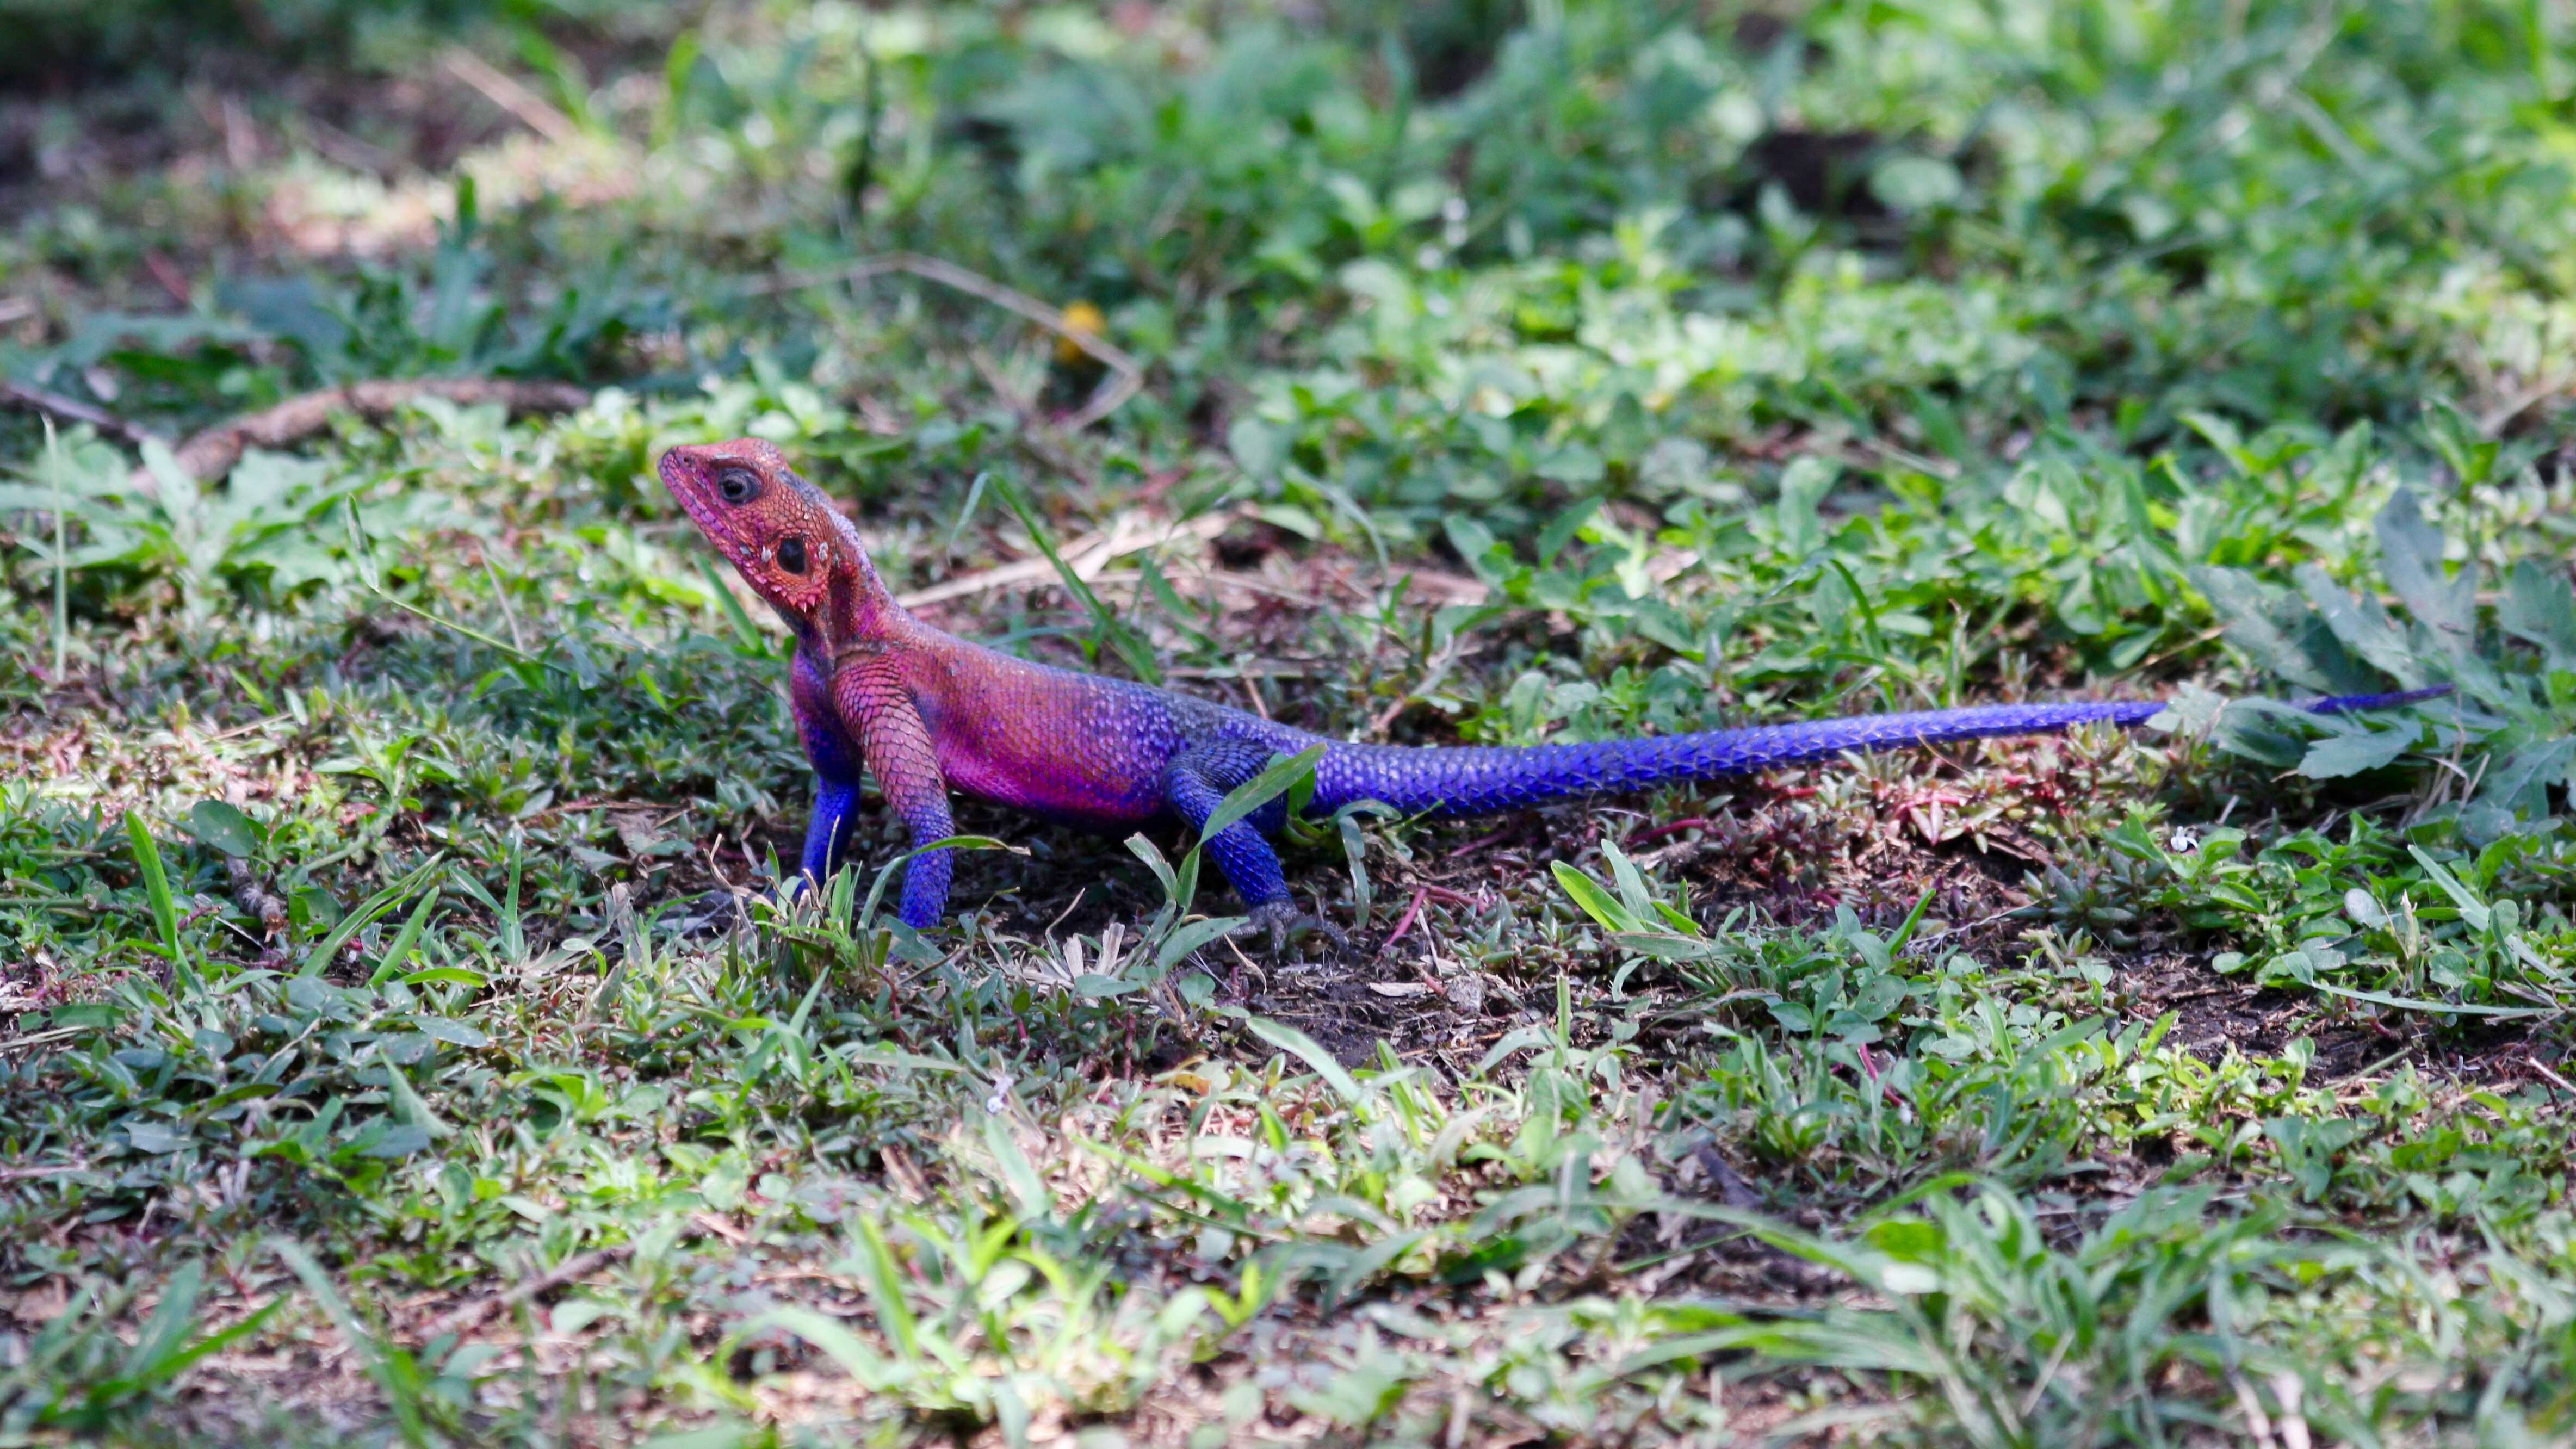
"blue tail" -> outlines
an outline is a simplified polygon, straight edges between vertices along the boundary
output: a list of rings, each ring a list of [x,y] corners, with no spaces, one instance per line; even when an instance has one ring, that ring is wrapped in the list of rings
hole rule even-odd
[[[1408,812],[1468,815],[1505,811],[1571,795],[1635,790],[1675,781],[1711,778],[1824,759],[1848,752],[1912,747],[1983,737],[2048,733],[2089,721],[2140,724],[2165,708],[2149,701],[1986,706],[1848,717],[1775,726],[1567,745],[1442,748],[1334,745],[1318,764],[1312,811],[1324,814],[1355,801],[1372,798]],[[2449,693],[2446,686],[2398,693],[2327,698],[2303,706],[2313,712],[2331,714],[2402,704]]]

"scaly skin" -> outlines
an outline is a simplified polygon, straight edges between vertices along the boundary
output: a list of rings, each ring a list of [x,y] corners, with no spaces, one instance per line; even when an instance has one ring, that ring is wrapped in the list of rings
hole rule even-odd
[[[1309,812],[1320,816],[1370,798],[1409,812],[1462,815],[1511,809],[1561,797],[1735,774],[1866,750],[2057,730],[2090,720],[2136,725],[2163,708],[2143,701],[2008,705],[1868,716],[1597,743],[1516,748],[1408,748],[1335,742],[1222,706],[1138,684],[1041,666],[961,640],[913,619],[887,592],[849,523],[765,441],[743,440],[667,451],[659,474],[706,535],[796,632],[791,705],[819,786],[801,867],[818,882],[841,860],[852,825],[862,762],[919,846],[952,835],[951,790],[1086,829],[1115,833],[1175,820],[1197,831],[1226,795],[1278,757],[1323,743]],[[1273,935],[1299,919],[1269,836],[1285,822],[1277,803],[1207,840],[1207,852]],[[919,929],[944,915],[952,865],[946,850],[917,855],[905,870],[899,915]],[[2309,708],[2328,712],[2402,703],[2443,690],[2318,701]]]

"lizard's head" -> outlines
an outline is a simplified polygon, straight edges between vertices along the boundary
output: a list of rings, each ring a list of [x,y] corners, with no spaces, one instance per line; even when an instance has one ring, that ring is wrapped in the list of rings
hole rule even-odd
[[[793,472],[776,446],[756,438],[669,449],[657,466],[662,480],[700,528],[754,589],[796,627],[817,623],[837,585],[873,584],[875,575],[852,529],[819,490]]]

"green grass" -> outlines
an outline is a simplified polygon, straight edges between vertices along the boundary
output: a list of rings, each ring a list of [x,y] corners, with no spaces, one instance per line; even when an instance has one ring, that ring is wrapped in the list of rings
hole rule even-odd
[[[2576,378],[2576,30],[2547,5],[1815,5],[1458,4],[713,9],[300,5],[266,51],[185,6],[152,6],[77,85],[1,105],[0,372],[170,437],[312,387],[375,376],[502,375],[589,383],[593,405],[551,420],[432,403],[267,453],[202,488],[112,436],[0,413],[0,1010],[0,1441],[309,1444],[1345,1443],[2544,1444],[2576,1434],[2576,1223],[2567,1202],[2576,950],[2576,500],[2566,393]],[[1346,738],[1512,744],[2017,698],[2165,697],[2161,728],[1951,747],[1473,822],[1354,817],[1309,832],[1290,876],[1357,945],[1266,957],[1178,840],[1098,841],[967,808],[955,923],[915,936],[876,909],[901,832],[871,810],[862,859],[824,898],[771,903],[809,788],[785,707],[783,650],[650,475],[660,448],[754,433],[854,510],[896,589],[979,582],[926,612],[1002,648],[1199,692]],[[1064,429],[1100,378],[1015,314],[910,275],[820,276],[898,250],[964,265],[1053,307],[1091,302],[1147,384],[1097,428]],[[2261,702],[2433,683],[2451,699],[2344,720]],[[455,42],[519,80],[515,114],[434,57]]]

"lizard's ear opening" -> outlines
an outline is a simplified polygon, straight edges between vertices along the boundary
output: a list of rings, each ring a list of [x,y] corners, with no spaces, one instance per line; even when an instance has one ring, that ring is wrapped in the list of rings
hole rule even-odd
[[[751,503],[761,495],[762,485],[758,475],[748,468],[728,467],[720,471],[716,479],[718,494],[726,504],[737,507]]]
[[[804,539],[798,536],[789,536],[776,545],[775,560],[778,567],[788,573],[798,575],[804,574],[808,565],[807,549]]]

